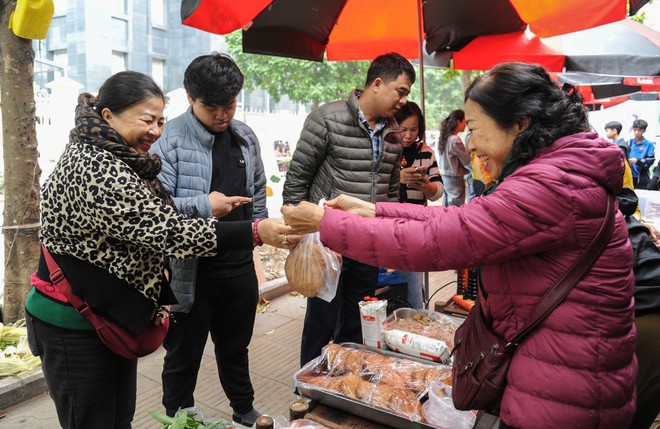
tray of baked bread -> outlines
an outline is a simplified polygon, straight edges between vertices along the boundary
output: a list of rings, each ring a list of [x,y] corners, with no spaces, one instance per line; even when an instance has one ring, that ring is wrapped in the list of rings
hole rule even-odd
[[[428,389],[435,383],[439,381],[451,386],[451,367],[410,356],[353,343],[328,344],[320,357],[310,362],[294,374],[294,384],[301,395],[324,404],[365,418],[378,423],[400,429],[438,428],[427,421],[422,410],[422,405],[428,398]]]

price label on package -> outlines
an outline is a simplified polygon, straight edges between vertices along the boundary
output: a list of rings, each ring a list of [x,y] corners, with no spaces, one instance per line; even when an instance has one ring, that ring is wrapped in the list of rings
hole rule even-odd
[[[365,297],[365,300],[359,302],[362,334],[364,345],[371,346],[381,349],[385,349],[384,332],[386,324],[387,312],[387,301],[374,298]]]

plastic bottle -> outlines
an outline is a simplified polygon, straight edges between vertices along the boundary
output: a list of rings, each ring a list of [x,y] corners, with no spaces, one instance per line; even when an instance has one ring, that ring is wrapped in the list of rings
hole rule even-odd
[[[14,12],[10,15],[9,28],[13,30],[14,34],[19,37],[27,39],[42,39],[46,38],[54,12],[54,7],[53,0],[18,0]]]

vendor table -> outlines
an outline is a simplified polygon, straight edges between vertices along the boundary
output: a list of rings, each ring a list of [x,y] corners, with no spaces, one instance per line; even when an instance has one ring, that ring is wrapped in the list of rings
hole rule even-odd
[[[310,413],[305,416],[307,419],[315,421],[332,429],[379,429],[384,427],[381,424],[372,422],[340,410],[326,406],[322,404],[316,404]]]
[[[349,413],[312,401],[311,405],[312,409],[304,418],[320,423],[331,429],[381,429],[386,427],[379,423],[375,423]],[[481,412],[478,415],[473,429],[497,429],[499,425],[499,419],[495,416]]]

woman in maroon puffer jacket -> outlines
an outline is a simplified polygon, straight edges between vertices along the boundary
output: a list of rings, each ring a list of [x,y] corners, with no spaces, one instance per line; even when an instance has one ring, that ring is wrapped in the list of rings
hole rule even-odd
[[[466,123],[472,134],[469,147],[485,164],[496,183],[482,196],[461,207],[418,207],[413,205],[384,203],[371,204],[343,195],[327,203],[326,211],[308,203],[282,209],[286,222],[299,232],[320,231],[322,242],[337,252],[364,263],[416,271],[453,269],[468,266],[481,266],[494,330],[506,340],[512,340],[540,298],[562,276],[593,239],[603,221],[608,193],[614,195],[620,190],[625,166],[620,149],[589,131],[587,116],[578,94],[559,90],[542,67],[519,63],[502,64],[476,79],[466,93]],[[636,372],[633,297],[632,251],[623,217],[617,212],[615,227],[608,245],[595,263],[570,294],[517,348],[511,365],[501,407],[502,428],[627,428],[635,410],[635,380]]]

